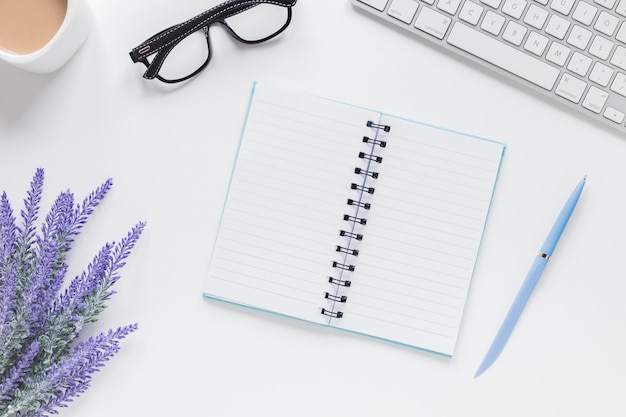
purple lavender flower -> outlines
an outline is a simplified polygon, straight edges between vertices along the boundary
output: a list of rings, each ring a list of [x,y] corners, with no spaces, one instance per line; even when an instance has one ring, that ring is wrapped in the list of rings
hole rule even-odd
[[[2,193],[0,200],[0,271],[4,271],[6,269],[13,245],[17,237],[17,229],[15,225],[15,219],[13,216],[13,212],[7,197],[6,193]],[[0,276],[0,286],[3,283],[1,274]]]
[[[48,371],[31,378],[27,378],[23,383],[24,388],[15,397],[11,405],[16,409],[25,409],[30,410],[24,416],[38,416],[53,412],[54,408],[62,407],[89,387],[92,375],[96,372],[115,354],[119,351],[119,341],[138,328],[136,324],[108,331],[79,344],[72,350],[70,355],[64,357]]]
[[[55,408],[64,407],[89,387],[92,374],[119,350],[119,341],[138,328],[136,324],[119,328],[74,344],[85,323],[95,322],[106,306],[106,302],[114,292],[111,288],[120,278],[120,271],[144,229],[145,223],[139,222],[120,242],[105,244],[83,273],[73,279],[65,291],[60,291],[68,266],[65,261],[75,237],[112,186],[112,180],[107,180],[80,203],[75,205],[73,194],[68,191],[59,195],[41,224],[39,234],[36,228],[43,188],[44,172],[38,168],[33,178],[20,215],[21,224],[17,225],[6,192],[0,198],[0,417],[41,416],[57,413]]]
[[[21,215],[23,222],[22,226],[17,228],[19,236],[16,249],[16,253],[20,266],[24,273],[20,276],[24,279],[21,281],[26,281],[28,274],[28,269],[32,260],[31,246],[35,237],[36,229],[35,223],[38,218],[39,209],[42,193],[44,177],[44,173],[42,169],[37,169],[34,177],[31,183],[31,188],[27,193],[27,197],[24,201],[25,208],[21,211]]]
[[[18,387],[18,382],[22,379],[33,362],[40,349],[40,343],[35,339],[30,345],[23,356],[18,361],[11,369],[6,377],[4,378],[0,384],[0,399],[5,400],[10,400],[11,398],[10,393]]]

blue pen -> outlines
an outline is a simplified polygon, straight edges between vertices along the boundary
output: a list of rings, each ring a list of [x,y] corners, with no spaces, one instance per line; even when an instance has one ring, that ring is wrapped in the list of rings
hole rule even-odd
[[[487,353],[475,374],[475,378],[484,372],[497,358],[500,354],[510,335],[521,313],[536,285],[564,230],[581,194],[586,181],[586,175],[580,182],[571,195],[565,204],[528,273],[525,280]]]

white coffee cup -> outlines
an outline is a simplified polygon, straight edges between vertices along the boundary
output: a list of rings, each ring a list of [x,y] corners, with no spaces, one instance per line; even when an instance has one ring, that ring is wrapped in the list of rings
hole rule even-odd
[[[48,73],[56,70],[68,61],[84,42],[91,31],[92,15],[87,0],[67,0],[64,17],[58,5],[66,0],[54,0],[56,9],[54,13],[42,14],[40,8],[35,11],[40,14],[39,18],[44,20],[44,25],[38,25],[28,28],[15,27],[19,19],[7,21],[14,26],[12,33],[8,33],[7,25],[5,20],[5,33],[0,26],[0,59],[25,70],[37,73]],[[23,3],[16,3],[12,0],[0,0],[0,7],[6,7],[4,19],[11,19],[10,13],[14,13],[19,16],[32,16],[34,10],[16,10],[31,1],[30,7],[39,7],[44,0],[17,0]],[[38,31],[40,27],[47,27],[47,33],[35,33],[39,37],[37,41],[33,41],[33,34]],[[47,19],[56,19],[57,21],[45,21]],[[58,30],[54,31],[59,23]]]

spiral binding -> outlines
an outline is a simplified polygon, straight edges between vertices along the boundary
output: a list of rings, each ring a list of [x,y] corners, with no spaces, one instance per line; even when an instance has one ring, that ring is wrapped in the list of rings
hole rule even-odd
[[[321,308],[321,314],[335,318],[339,318],[343,317],[343,312],[339,311],[336,312],[334,311],[323,308]]]
[[[352,272],[355,270],[355,265],[353,265],[342,263],[335,261],[334,260],[332,264],[333,268],[334,268]]]
[[[378,178],[378,172],[370,171],[361,169],[360,167],[356,167],[354,171],[355,174],[361,174],[366,176],[370,176],[375,179]]]
[[[372,194],[375,192],[375,188],[373,187],[368,187],[354,183],[351,184],[351,189],[356,190],[367,192],[368,194]]]
[[[344,247],[338,245],[337,247],[336,245],[336,251],[346,253],[353,256],[358,256],[359,252],[357,249],[352,249]]]
[[[367,223],[367,219],[348,215],[349,214],[344,214],[344,216],[343,220],[352,222],[356,224],[358,223],[359,224],[364,225]]]
[[[380,163],[382,162],[382,157],[375,155],[369,154],[363,153],[365,152],[360,152],[359,154],[359,158],[363,159],[367,159],[375,162]]]
[[[325,292],[325,294],[324,295],[326,299],[330,299],[330,300],[339,302],[344,303],[347,301],[347,296],[344,295],[340,296],[335,295],[328,293],[330,292]]]
[[[359,241],[360,241],[363,239],[363,235],[361,234],[351,232],[342,230],[340,230],[339,235],[343,237],[347,237],[351,239],[355,239]]]
[[[363,142],[366,143],[371,143],[376,144],[383,148],[386,147],[387,142],[385,141],[380,140],[376,139],[372,139],[366,136],[364,137],[363,138]]]
[[[369,121],[365,124],[369,127],[373,127],[377,129],[381,129],[385,131],[385,132],[389,132],[391,128],[390,126],[386,125],[377,124],[371,121]]]
[[[347,199],[347,204],[364,208],[365,210],[369,210],[371,208],[371,204],[369,203],[365,203],[360,201],[356,201],[352,199],[348,198],[350,199]]]
[[[371,203],[363,201],[365,195],[374,195],[375,189],[369,182],[378,179],[379,173],[375,170],[376,164],[382,163],[383,157],[374,153],[380,148],[387,147],[387,141],[379,139],[379,131],[390,132],[390,126],[367,121],[366,125],[374,129],[376,133],[374,139],[364,135],[362,142],[372,146],[368,152],[358,152],[358,158],[364,161],[366,167],[355,167],[354,174],[361,176],[359,181],[350,183],[350,189],[357,193],[356,198],[347,198],[347,205],[354,208],[354,212],[343,214],[343,220],[348,223],[346,229],[339,230],[339,235],[347,239],[347,244],[335,246],[337,252],[343,255],[341,260],[332,260],[332,267],[337,270],[337,276],[328,276],[328,282],[337,287],[336,293],[325,292],[323,297],[332,303],[332,309],[321,308],[321,314],[332,318],[343,318],[343,312],[339,310],[337,304],[342,304],[347,302],[348,297],[337,293],[341,287],[350,287],[352,282],[345,276],[355,271],[356,267],[351,260],[359,255],[359,250],[351,247],[353,242],[363,240],[362,228],[367,224],[367,220],[360,211],[367,211],[371,209]]]
[[[350,287],[351,285],[351,281],[349,280],[343,280],[337,279],[333,277],[328,277],[328,282],[335,285],[339,286]]]

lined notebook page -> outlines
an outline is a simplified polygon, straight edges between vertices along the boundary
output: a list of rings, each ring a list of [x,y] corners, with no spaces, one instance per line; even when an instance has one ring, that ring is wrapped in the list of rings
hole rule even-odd
[[[387,146],[379,151],[384,158],[379,168],[380,176],[375,182],[375,192],[371,200],[372,206],[342,319],[334,321],[336,326],[445,354],[452,355],[502,155],[504,148],[502,144],[475,138],[384,115],[382,123],[391,125]]]
[[[256,85],[250,107],[208,275],[204,288],[205,295],[318,323],[327,323],[329,318],[319,313],[324,303],[323,293],[331,289],[327,277],[333,274],[332,261],[335,257],[346,199],[354,175],[353,171],[362,143],[362,137],[372,131],[365,126],[368,120],[378,120],[381,114],[311,96]]]
[[[204,290],[205,296],[368,335],[448,355],[453,353],[473,271],[505,145],[433,127],[313,96],[256,84],[253,94]],[[369,120],[391,126],[390,133],[367,125]],[[351,281],[350,287],[329,283],[329,277]],[[340,319],[321,314],[322,308],[343,314]],[[366,220],[366,224],[345,220],[346,214]],[[364,136],[386,143],[363,143]],[[354,270],[333,266],[333,260],[344,266],[352,265]],[[383,158],[381,164],[376,161],[372,153]],[[359,190],[374,187],[373,194]],[[351,233],[340,237],[340,229]],[[347,205],[349,199],[356,201],[357,205]],[[342,296],[347,300],[332,301]]]

